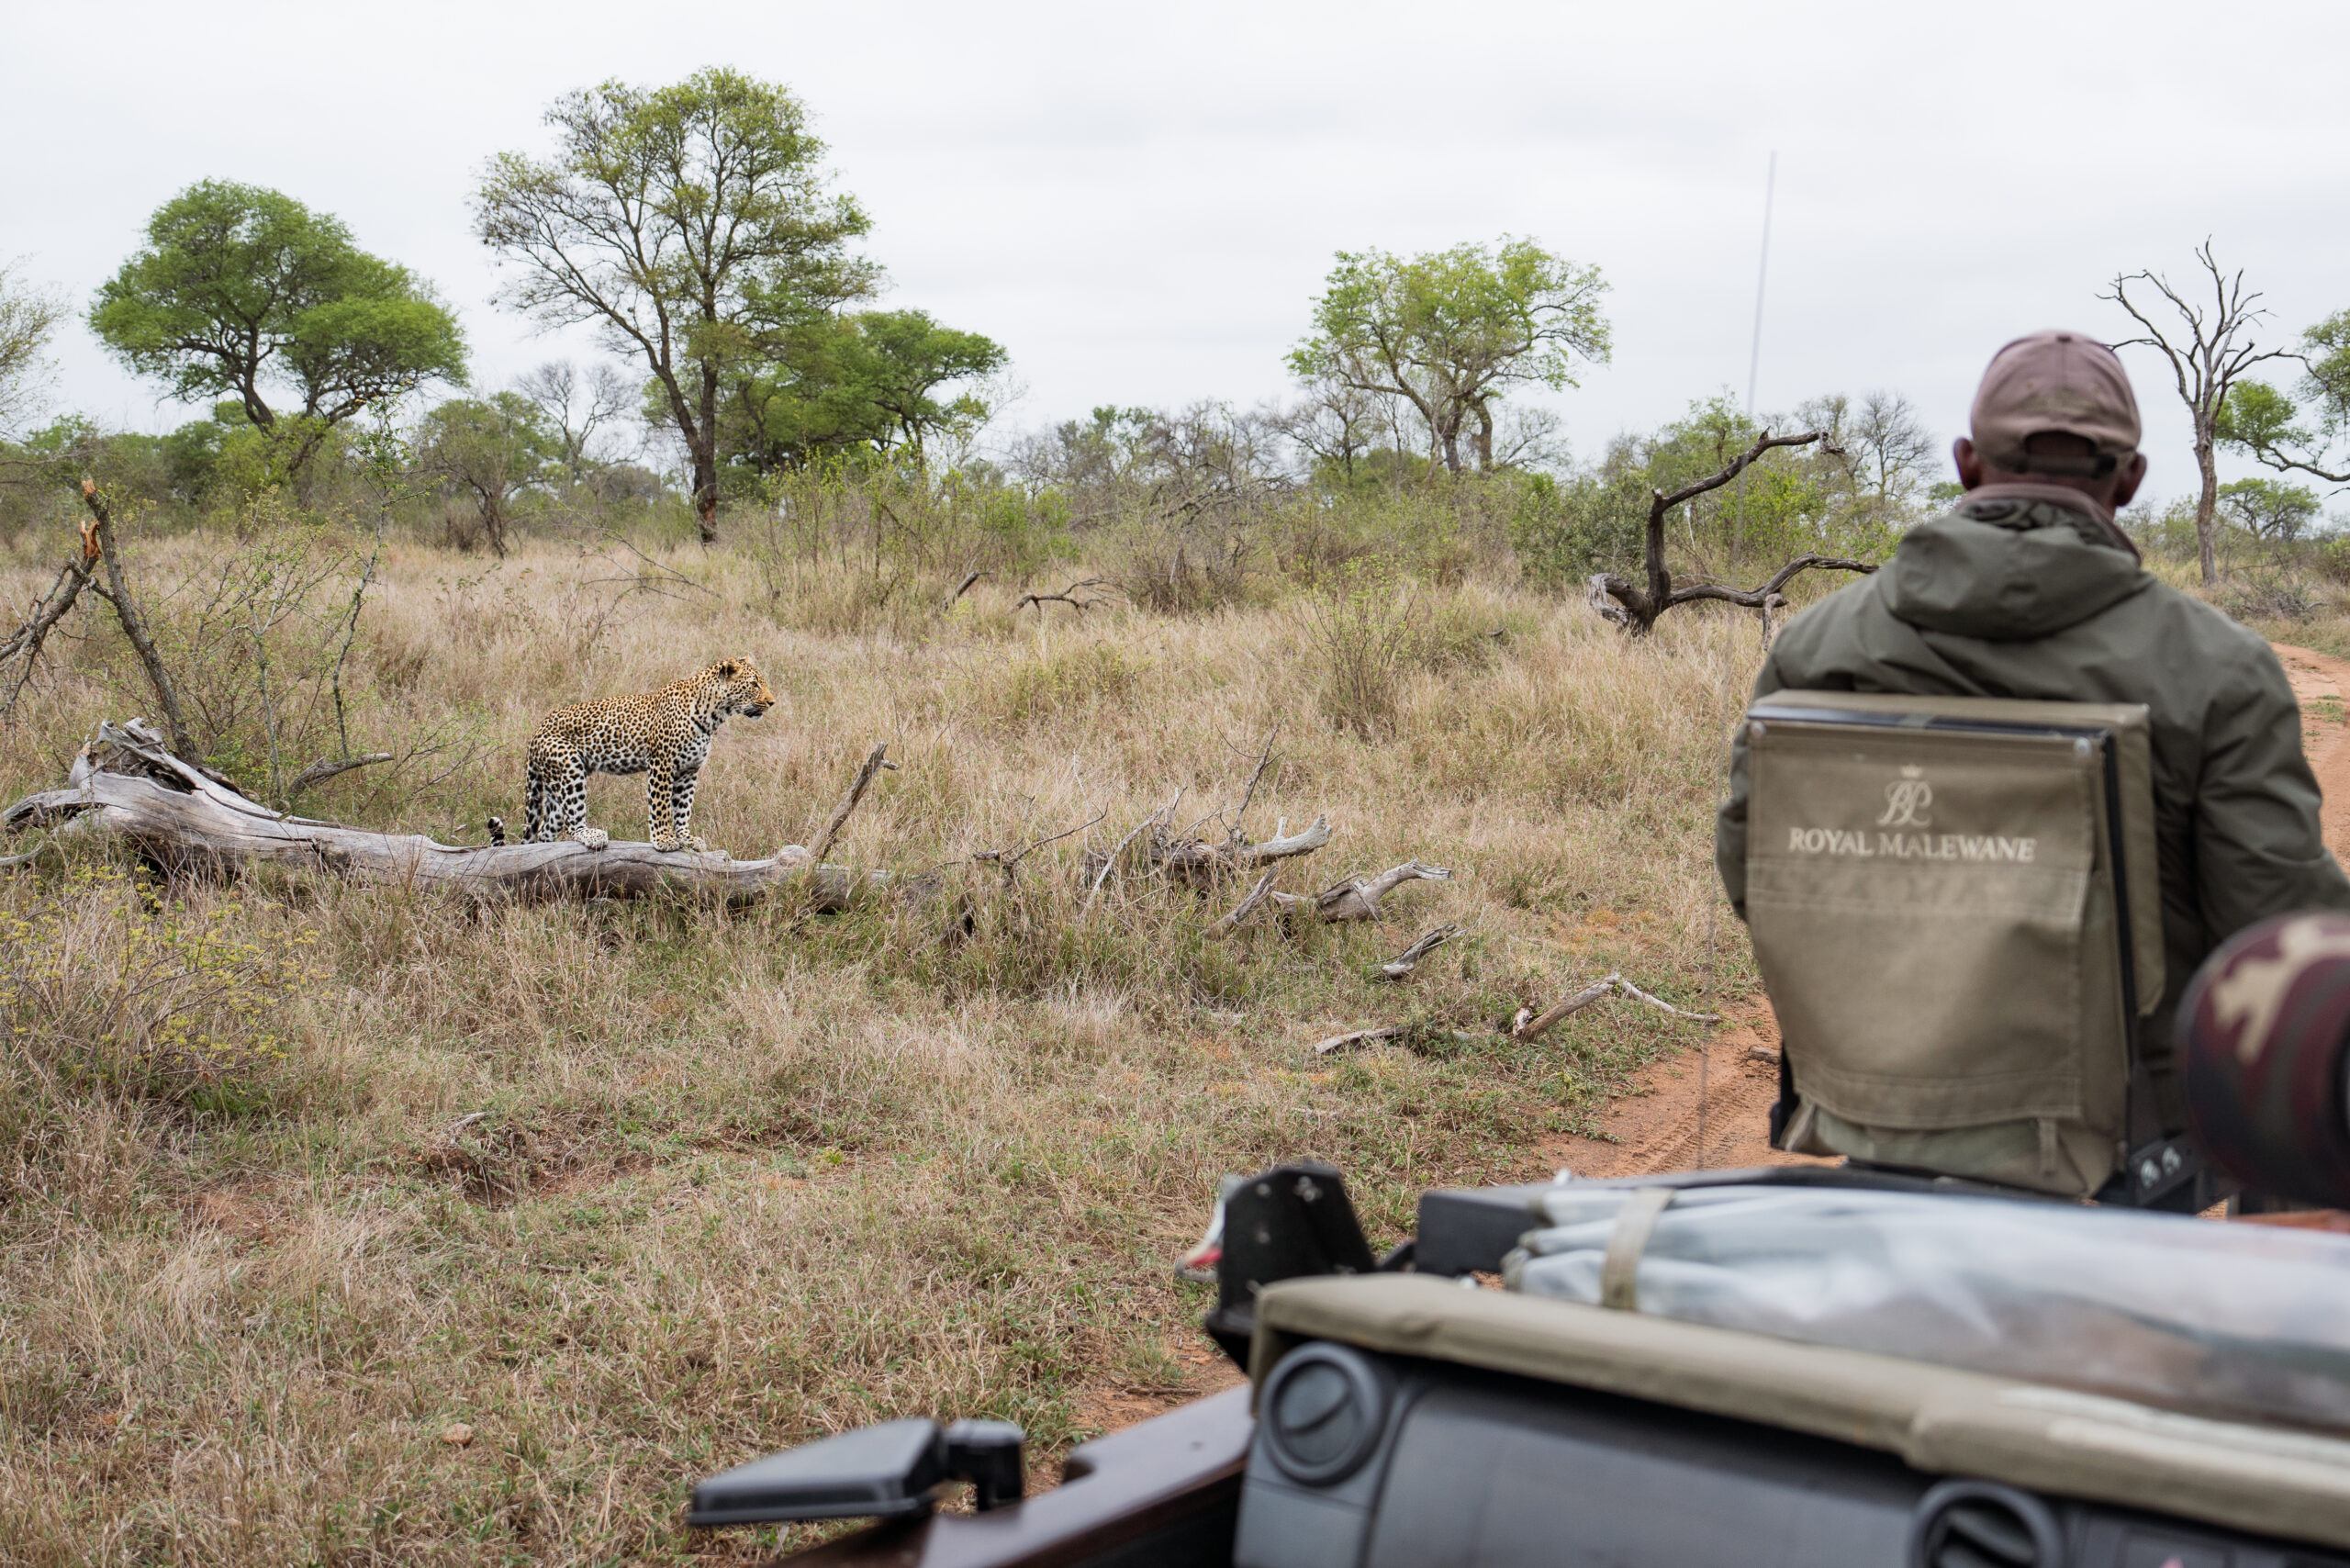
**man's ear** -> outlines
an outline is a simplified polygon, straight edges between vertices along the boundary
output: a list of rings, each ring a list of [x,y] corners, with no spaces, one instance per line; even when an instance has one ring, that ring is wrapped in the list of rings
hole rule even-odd
[[[2131,460],[2121,467],[2115,479],[2110,508],[2117,512],[2127,506],[2141,486],[2147,471],[2147,460],[2143,451],[2132,454]]]
[[[1970,491],[1981,487],[1985,480],[1985,465],[1972,440],[1963,435],[1953,442],[1953,454],[1959,482],[1964,490]]]

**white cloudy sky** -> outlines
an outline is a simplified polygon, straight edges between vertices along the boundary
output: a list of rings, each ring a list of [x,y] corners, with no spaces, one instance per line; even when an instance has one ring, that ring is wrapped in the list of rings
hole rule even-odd
[[[1766,156],[1779,153],[1778,197],[1759,387],[1765,409],[1828,390],[1903,389],[1945,438],[1960,431],[1975,375],[2005,338],[2050,323],[2120,336],[2121,319],[2094,296],[2114,271],[2153,265],[2183,276],[2206,234],[2267,294],[2280,340],[2350,302],[2350,95],[2337,91],[2350,11],[2337,0],[1896,6],[1488,0],[1484,5],[899,5],[531,3],[59,6],[8,0],[0,14],[0,142],[13,150],[0,252],[83,300],[136,243],[146,215],[178,188],[207,175],[269,185],[342,217],[366,246],[415,266],[463,310],[487,386],[564,351],[487,305],[495,273],[467,228],[467,196],[488,153],[548,146],[538,115],[555,94],[611,75],[648,84],[722,62],[791,84],[812,108],[843,184],[868,205],[892,299],[1003,342],[1029,391],[1014,420],[1037,424],[1103,403],[1252,402],[1284,391],[1281,361],[1337,248],[1422,249],[1518,233],[1605,269],[1617,354],[1558,403],[1580,452],[1746,379]],[[161,429],[185,416],[112,365],[77,326],[60,346],[59,401],[128,427]],[[2189,482],[2183,422],[2153,360],[2134,358],[2158,491]]]

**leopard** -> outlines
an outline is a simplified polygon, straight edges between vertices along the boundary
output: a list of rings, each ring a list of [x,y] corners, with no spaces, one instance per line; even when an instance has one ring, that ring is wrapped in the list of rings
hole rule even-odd
[[[776,703],[775,696],[750,659],[728,656],[649,694],[578,701],[554,709],[540,722],[528,742],[524,843],[544,843],[566,838],[598,850],[610,843],[608,833],[586,825],[586,778],[588,774],[647,774],[648,835],[655,849],[666,853],[704,851],[706,841],[690,834],[690,813],[699,775],[719,727],[733,714],[759,719]],[[504,824],[492,818],[493,840],[502,842]]]

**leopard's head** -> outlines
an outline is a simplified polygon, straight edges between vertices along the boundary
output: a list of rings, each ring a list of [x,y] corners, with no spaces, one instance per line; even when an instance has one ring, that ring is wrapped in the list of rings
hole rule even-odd
[[[724,658],[702,673],[717,711],[754,718],[761,717],[775,702],[774,695],[752,662],[745,658]]]

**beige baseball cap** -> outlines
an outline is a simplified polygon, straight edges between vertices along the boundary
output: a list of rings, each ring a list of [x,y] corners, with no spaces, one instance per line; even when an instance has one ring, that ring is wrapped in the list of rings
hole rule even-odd
[[[2142,425],[2128,375],[2112,349],[2088,333],[2052,329],[2017,339],[1998,350],[1982,378],[1971,412],[1971,437],[1986,464],[2005,472],[2101,478],[2137,451]],[[2093,456],[2030,455],[2025,443],[2032,434],[2065,431],[2090,442]]]

